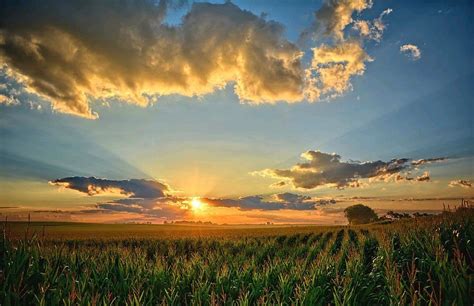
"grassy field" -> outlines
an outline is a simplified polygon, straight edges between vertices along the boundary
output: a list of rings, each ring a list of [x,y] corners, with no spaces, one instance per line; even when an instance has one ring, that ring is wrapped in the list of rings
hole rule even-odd
[[[55,223],[8,223],[0,245],[0,305],[114,304],[153,305],[203,305],[214,304],[239,305],[262,304],[305,305],[472,305],[474,301],[474,242],[474,212],[470,209],[460,212],[403,221],[382,225],[335,227],[301,226],[196,226],[174,225],[110,225]]]

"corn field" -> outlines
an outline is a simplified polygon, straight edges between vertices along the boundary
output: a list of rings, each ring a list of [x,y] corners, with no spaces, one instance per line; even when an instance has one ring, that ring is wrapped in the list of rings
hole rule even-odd
[[[194,237],[178,236],[173,238],[127,237],[125,226],[122,238],[101,238],[99,232],[93,240],[89,237],[69,239],[49,237],[36,233],[13,239],[6,229],[0,245],[0,305],[251,305],[255,304],[310,305],[472,305],[474,301],[474,243],[474,215],[471,209],[466,211],[381,225],[342,227],[314,227],[298,232],[298,227],[287,233],[277,227],[265,235],[230,237],[217,235]]]

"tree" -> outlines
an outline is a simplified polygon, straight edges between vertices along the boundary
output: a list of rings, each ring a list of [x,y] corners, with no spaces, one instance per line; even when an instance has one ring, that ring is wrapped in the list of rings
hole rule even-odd
[[[378,217],[374,210],[369,207],[362,204],[359,204],[347,207],[344,211],[346,217],[351,225],[362,224],[370,223],[371,222],[375,221],[379,218]]]
[[[388,211],[385,216],[391,219],[397,219],[395,220],[411,218],[410,214],[406,213],[399,213],[392,211]]]

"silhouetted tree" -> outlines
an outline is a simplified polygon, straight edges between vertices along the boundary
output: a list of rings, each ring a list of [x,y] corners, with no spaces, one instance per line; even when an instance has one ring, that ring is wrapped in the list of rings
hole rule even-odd
[[[347,207],[344,211],[346,217],[351,225],[360,224],[364,224],[372,222],[377,220],[379,218],[378,217],[374,210],[369,207],[362,204],[359,204]]]
[[[392,211],[388,211],[386,214],[387,217],[393,219],[399,220],[400,219],[404,219],[411,218],[410,214],[406,213],[399,213]]]
[[[415,212],[414,214],[413,212],[413,217],[417,218],[422,217],[426,217],[431,216],[431,214],[425,213]]]

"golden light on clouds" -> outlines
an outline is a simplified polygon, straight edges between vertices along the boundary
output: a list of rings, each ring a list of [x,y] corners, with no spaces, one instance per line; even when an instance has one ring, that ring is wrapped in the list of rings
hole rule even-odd
[[[379,41],[385,27],[381,18],[392,10],[387,10],[374,21],[356,20],[360,34],[355,37],[345,37],[344,30],[354,22],[352,15],[373,6],[370,0],[327,1],[315,14],[318,22],[302,36],[311,37],[312,51],[302,49],[284,36],[285,26],[242,9],[230,2],[224,4],[194,3],[178,25],[170,25],[164,22],[167,13],[165,5],[156,5],[152,2],[141,5],[115,6],[92,1],[80,4],[73,1],[59,2],[46,0],[32,8],[8,9],[0,15],[2,26],[0,33],[0,65],[8,77],[22,84],[25,90],[51,102],[53,110],[92,119],[98,118],[98,114],[91,109],[91,101],[115,98],[143,107],[161,96],[176,94],[190,97],[206,95],[231,84],[240,101],[254,104],[284,102],[316,101],[322,98],[340,95],[351,87],[350,79],[365,72],[365,62],[372,60],[365,52],[361,37],[370,36]],[[331,44],[320,44],[321,36],[331,37]],[[306,63],[303,59],[305,52],[312,53],[310,62]],[[75,18],[67,18],[69,12]]]

